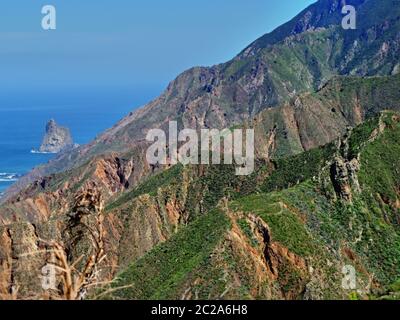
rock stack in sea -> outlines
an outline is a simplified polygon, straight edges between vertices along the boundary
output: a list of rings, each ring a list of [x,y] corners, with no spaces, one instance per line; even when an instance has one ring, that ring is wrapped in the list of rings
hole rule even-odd
[[[46,132],[41,145],[39,151],[45,153],[58,153],[74,147],[73,139],[68,128],[62,127],[57,124],[53,118],[46,124]]]

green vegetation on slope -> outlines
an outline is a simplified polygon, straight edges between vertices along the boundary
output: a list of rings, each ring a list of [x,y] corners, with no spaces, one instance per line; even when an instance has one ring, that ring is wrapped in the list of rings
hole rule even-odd
[[[318,175],[321,169],[326,163],[327,160],[331,158],[336,150],[333,143],[326,145],[326,146],[310,150],[294,156],[282,158],[273,161],[275,165],[275,169],[269,177],[265,181],[261,187],[262,191],[267,192],[284,189],[294,185],[312,178],[313,177]]]
[[[168,299],[175,296],[177,291],[189,276],[198,269],[204,271],[204,267],[209,263],[210,255],[222,238],[229,225],[228,221],[224,214],[216,209],[205,215],[200,217],[186,227],[184,227],[175,235],[165,243],[158,246],[119,275],[113,284],[114,288],[128,285],[132,285],[131,287],[115,291],[110,298],[117,299]]]
[[[234,213],[257,215],[268,224],[271,232],[271,241],[279,243],[291,252],[308,261],[308,265],[319,272],[319,284],[325,288],[320,298],[354,297],[355,293],[341,289],[341,267],[348,264],[356,267],[358,288],[362,293],[373,280],[383,287],[372,287],[375,297],[395,290],[390,286],[400,275],[400,242],[398,202],[399,179],[400,129],[399,116],[394,113],[384,113],[381,121],[373,119],[353,130],[349,138],[349,154],[355,155],[360,152],[361,170],[358,174],[362,190],[360,194],[353,190],[353,198],[351,202],[334,197],[332,188],[322,188],[319,182],[332,179],[326,167],[338,151],[333,143],[290,158],[276,160],[276,171],[266,178],[262,188],[264,192],[246,190],[253,194],[239,193],[232,197],[229,206]],[[215,297],[221,295],[227,285],[220,279],[224,271],[230,277],[240,274],[240,286],[231,289],[232,296],[244,298],[254,297],[251,288],[255,281],[243,260],[228,247],[223,250],[222,266],[212,260],[211,254],[221,242],[229,224],[223,213],[211,209],[228,190],[235,194],[228,171],[224,173],[212,170],[202,177],[207,187],[205,193],[201,193],[206,199],[207,191],[214,192],[213,186],[222,190],[221,194],[209,203],[209,214],[201,215],[165,243],[154,249],[119,275],[112,287],[132,285],[113,294],[112,298],[126,298],[157,299],[180,298],[186,287],[196,281],[195,287],[200,297],[208,298],[212,291]],[[279,267],[278,288],[285,294],[293,293],[308,281],[308,277],[283,259]],[[237,223],[250,244],[256,251],[259,244],[246,218],[238,218]],[[374,141],[368,141],[382,122],[387,126]]]
[[[197,214],[207,212],[215,207],[222,198],[232,199],[256,192],[258,187],[257,179],[264,176],[267,172],[267,169],[263,163],[256,163],[256,169],[250,176],[235,176],[235,165],[221,165],[207,166],[204,174],[190,184],[188,196],[186,203],[186,207],[191,217],[196,217]],[[201,204],[201,210],[198,208],[200,202]]]
[[[377,140],[367,145],[362,153],[362,164],[361,171],[359,175],[360,182],[365,189],[375,196],[379,195],[384,203],[390,202],[394,203],[399,196],[400,176],[400,133],[399,116],[392,113],[385,113],[383,121],[388,128]]]
[[[305,226],[297,215],[285,207],[283,200],[279,193],[271,193],[269,194],[261,194],[245,197],[231,203],[231,207],[236,211],[242,211],[246,213],[254,213],[261,217],[270,226],[273,237],[273,240],[279,242],[293,252],[304,257],[311,254],[315,247]]]
[[[106,210],[109,211],[118,207],[143,194],[148,194],[152,196],[156,195],[158,188],[174,183],[178,183],[182,176],[183,166],[179,164],[169,169],[164,171],[160,173],[150,177],[137,187],[132,190],[125,193],[113,202],[106,207]]]

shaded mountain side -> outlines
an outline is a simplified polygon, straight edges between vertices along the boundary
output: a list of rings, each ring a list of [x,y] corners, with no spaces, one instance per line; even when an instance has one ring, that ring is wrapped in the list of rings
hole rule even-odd
[[[229,200],[227,195],[221,198],[216,208],[209,211],[181,229],[167,241],[157,246],[117,275],[112,286],[115,290],[95,293],[92,297],[118,299],[337,299],[396,298],[400,273],[400,184],[399,175],[400,117],[399,113],[385,112],[380,117],[372,119],[350,131],[335,143],[288,158],[277,163],[275,173],[263,179],[256,191],[246,196],[240,195]],[[356,277],[356,288],[343,287],[343,266],[354,268]]]
[[[148,144],[133,152],[122,154],[115,153],[96,157],[78,168],[44,178],[34,183],[17,196],[12,198],[0,207],[1,227],[0,263],[3,267],[3,273],[9,273],[21,289],[22,296],[28,296],[30,292],[37,292],[41,290],[34,271],[40,272],[39,266],[45,263],[44,256],[17,259],[19,255],[40,249],[40,239],[49,239],[67,242],[71,215],[77,208],[76,198],[88,198],[95,207],[100,196],[106,203],[105,211],[107,264],[104,268],[104,277],[109,278],[133,261],[141,257],[156,245],[167,240],[185,225],[213,209],[222,198],[232,199],[262,190],[269,191],[289,186],[316,176],[323,165],[335,152],[335,146],[313,149],[340,136],[340,132],[346,133],[346,128],[365,120],[387,107],[399,110],[396,104],[400,97],[399,87],[400,75],[391,77],[361,78],[336,78],[315,94],[304,94],[282,106],[265,111],[254,121],[256,132],[258,158],[255,172],[249,177],[235,177],[233,166],[207,166],[183,167],[178,165],[158,174],[147,167],[137,168]],[[301,166],[293,168],[283,160],[292,154],[296,154],[295,159]],[[314,119],[309,115],[315,115],[319,125],[310,126],[301,125],[306,118]],[[84,254],[85,235],[76,244],[78,253]],[[265,178],[273,177],[272,186],[264,186]],[[148,172],[148,177],[138,177],[134,172]],[[304,137],[313,136],[313,140],[306,145]],[[92,222],[93,217],[87,215],[83,221]],[[331,140],[325,132],[332,132]],[[303,154],[303,148],[310,151]],[[298,131],[289,131],[292,127]],[[294,119],[295,127],[290,119]]]
[[[137,111],[129,115],[89,144],[67,154],[63,155],[46,165],[38,167],[12,187],[8,194],[15,194],[29,183],[50,174],[67,170],[81,165],[97,155],[112,152],[126,152],[135,148],[144,138],[148,130],[154,128],[164,128],[170,120],[178,120],[180,127],[201,128],[217,128],[228,127],[251,119],[261,111],[279,105],[302,92],[313,91],[322,86],[335,75],[387,75],[399,73],[398,57],[400,48],[399,17],[400,6],[397,0],[382,0],[348,1],[357,7],[359,25],[357,30],[344,31],[341,27],[340,11],[343,1],[320,0],[284,26],[256,41],[246,51],[229,62],[209,68],[198,67],[188,70],[175,79],[161,96]]]
[[[303,10],[300,14],[290,21],[282,25],[272,32],[261,37],[246,48],[237,58],[241,59],[258,54],[262,51],[273,46],[286,39],[308,31],[312,32],[322,28],[340,27],[344,16],[341,12],[344,5],[351,5],[355,7],[357,15],[357,25],[355,30],[344,30],[341,28],[336,28],[335,33],[340,34],[337,38],[342,43],[344,56],[339,57],[337,60],[332,60],[333,66],[337,67],[342,75],[349,72],[367,74],[368,70],[363,68],[350,70],[356,65],[361,64],[359,59],[368,58],[363,62],[372,64],[369,60],[373,59],[375,50],[388,40],[398,38],[398,30],[396,30],[396,25],[398,27],[399,8],[400,2],[397,0],[386,0],[382,1],[368,0],[321,0]],[[354,53],[358,52],[362,54],[355,58]],[[346,68],[346,64],[349,63],[349,59],[353,61]]]
[[[345,4],[354,6],[358,10],[360,6],[368,0],[349,0],[345,1],[341,0],[324,0],[322,1],[318,1],[301,12],[293,19],[274,30],[270,33],[263,36],[248,46],[238,57],[253,55],[259,50],[277,43],[289,36],[299,34],[308,31],[323,27],[327,27],[331,25],[335,26],[340,25],[344,15],[341,14],[342,8]]]

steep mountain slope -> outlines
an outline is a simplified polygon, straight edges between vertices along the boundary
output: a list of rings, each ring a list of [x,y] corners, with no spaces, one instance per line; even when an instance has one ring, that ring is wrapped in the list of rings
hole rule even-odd
[[[100,206],[98,194],[106,203],[105,215],[107,264],[103,268],[105,278],[111,277],[119,270],[142,256],[156,245],[167,240],[185,225],[214,209],[222,198],[233,199],[256,191],[265,184],[265,191],[292,185],[318,174],[321,165],[332,156],[334,148],[315,149],[305,154],[300,152],[325,144],[345,133],[348,128],[369,118],[387,107],[398,110],[400,75],[388,77],[366,78],[338,78],[333,80],[317,93],[301,95],[284,105],[264,111],[254,122],[256,133],[258,159],[255,172],[249,177],[235,177],[233,166],[201,166],[187,167],[177,166],[151,177],[133,188],[128,188],[136,159],[142,155],[128,153],[124,155],[112,154],[106,157],[98,157],[78,168],[42,179],[1,206],[1,223],[0,232],[3,236],[0,248],[1,261],[9,261],[3,271],[12,274],[13,281],[21,287],[21,294],[42,291],[37,280],[40,275],[40,267],[47,259],[42,256],[26,259],[11,258],[35,252],[41,247],[40,239],[50,239],[68,243],[71,214],[77,210],[76,198],[84,197],[90,199],[91,206]],[[292,159],[285,165],[286,157],[291,154],[296,154],[300,163],[309,162],[311,166],[292,167]],[[93,223],[94,216],[84,216],[82,223]],[[263,181],[268,176],[272,177],[269,183]],[[77,244],[85,242],[84,236]],[[312,126],[307,120],[316,122]],[[85,251],[76,253],[78,257]],[[28,273],[30,280],[25,279]]]
[[[317,92],[301,94],[280,106],[263,111],[250,122],[241,125],[255,128],[255,146],[256,158],[267,163],[271,159],[297,154],[327,144],[345,133],[348,127],[353,127],[387,109],[400,111],[399,103],[400,99],[400,75],[386,77],[359,78],[355,77],[339,77],[332,80],[323,88]],[[98,156],[77,168],[41,179],[16,196],[11,198],[0,207],[2,212],[1,216],[3,223],[11,222],[11,215],[19,219],[40,220],[56,211],[61,216],[69,211],[77,193],[92,189],[101,192],[106,202],[111,202],[125,194],[135,193],[135,185],[140,181],[134,173],[135,170],[150,174],[152,169],[145,167],[138,167],[145,155],[148,143],[141,143],[139,149],[125,153],[112,153],[106,156]]]
[[[124,286],[105,297],[119,299],[214,299],[218,298],[235,299],[251,298],[286,299],[331,299],[376,297],[394,290],[392,285],[400,276],[400,259],[399,170],[400,114],[386,112],[351,131],[343,138],[333,144],[277,162],[277,171],[262,182],[256,193],[229,202],[225,199],[219,205],[219,209],[212,210],[182,229],[168,241],[152,250],[119,274],[112,286],[116,288]],[[352,266],[356,271],[356,288],[342,287],[342,266]]]
[[[90,144],[60,156],[49,164],[36,169],[14,188],[0,207],[0,288],[9,291],[18,286],[21,299],[41,294],[40,270],[49,258],[43,251],[46,247],[41,240],[56,240],[66,244],[71,260],[87,254],[87,235],[80,227],[95,223],[94,215],[76,215],[84,208],[103,208],[106,260],[102,266],[102,279],[110,279],[125,269],[115,286],[133,283],[134,288],[115,293],[115,298],[194,298],[198,297],[247,298],[347,298],[348,292],[340,289],[341,267],[345,262],[354,263],[359,273],[362,296],[374,289],[378,293],[398,277],[398,197],[397,164],[398,114],[385,113],[380,119],[370,120],[384,110],[400,110],[400,77],[398,64],[400,36],[398,0],[356,0],[360,30],[346,32],[340,28],[342,2],[321,0],[283,27],[257,41],[230,62],[209,68],[194,68],[180,75],[161,96],[143,108],[129,115]],[[232,166],[181,166],[153,168],[145,162],[145,152],[149,144],[143,140],[149,128],[166,128],[169,120],[177,120],[180,127],[217,128],[237,126],[254,127],[256,135],[257,170],[249,177],[236,177]],[[180,269],[174,273],[174,261],[181,261]],[[343,135],[347,136],[337,145],[331,142]],[[151,279],[152,285],[145,288],[142,281]],[[350,128],[368,122],[351,133]],[[231,288],[226,288],[226,278],[233,283]],[[359,224],[367,226],[360,236]],[[371,248],[370,239],[379,243]]]
[[[141,109],[129,115],[91,143],[75,151],[64,154],[49,164],[36,169],[12,188],[8,194],[14,194],[31,182],[43,176],[62,171],[81,165],[97,155],[113,152],[126,152],[130,150],[140,153],[141,148],[140,144],[149,128],[164,128],[169,120],[178,120],[180,127],[201,128],[216,128],[229,127],[242,121],[251,119],[262,110],[279,105],[299,93],[317,89],[322,86],[335,75],[385,75],[394,74],[399,71],[398,59],[400,47],[399,25],[400,7],[398,0],[385,0],[345,1],[356,6],[358,14],[358,29],[345,31],[341,27],[341,9],[344,1],[320,0],[282,27],[258,40],[232,61],[209,68],[194,68],[183,73],[172,82],[161,96]],[[135,170],[136,181],[140,181],[142,176],[147,176],[140,170]],[[145,167],[144,161],[134,166]]]

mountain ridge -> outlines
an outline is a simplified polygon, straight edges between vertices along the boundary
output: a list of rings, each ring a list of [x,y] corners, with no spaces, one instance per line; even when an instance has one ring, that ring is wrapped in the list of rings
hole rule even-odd
[[[144,107],[132,113],[92,142],[73,152],[61,156],[48,164],[37,168],[9,190],[9,194],[14,194],[31,182],[51,173],[63,171],[86,161],[92,156],[107,152],[118,152],[130,147],[137,141],[143,140],[147,129],[161,126],[170,120],[178,120],[181,126],[195,128],[212,126],[216,128],[227,127],[239,123],[250,118],[265,108],[277,105],[300,92],[315,90],[336,74],[381,75],[393,73],[398,63],[392,57],[399,53],[399,41],[396,37],[396,32],[399,28],[399,21],[393,18],[399,15],[399,6],[395,6],[396,10],[391,9],[392,0],[383,0],[379,8],[382,14],[365,24],[371,32],[368,39],[364,39],[367,30],[361,33],[341,30],[338,18],[338,9],[343,2],[334,0],[334,19],[339,25],[331,27],[330,20],[316,20],[315,26],[325,26],[319,30],[313,30],[311,24],[301,33],[273,31],[286,37],[287,41],[282,41],[264,49],[256,55],[242,59],[234,59],[229,62],[211,67],[195,67],[183,73],[170,83],[164,93]],[[373,58],[368,57],[368,64],[362,58],[364,54],[363,47],[352,46],[357,38],[366,43],[374,41],[373,48],[368,47],[368,55],[375,53]],[[363,1],[347,2],[356,4],[364,16],[359,16],[357,21],[370,20],[371,12],[363,13],[363,5],[373,6],[375,1]],[[303,11],[330,10],[331,6],[330,1],[319,1]],[[390,31],[388,49],[384,55],[380,53],[386,39],[378,39],[378,33]],[[296,24],[303,18],[300,14],[288,24]],[[337,61],[342,61],[342,65],[337,66]]]
[[[0,248],[0,257],[14,256],[27,250],[34,250],[40,239],[61,239],[65,242],[73,229],[69,230],[71,213],[77,210],[76,198],[87,198],[90,206],[101,206],[97,202],[100,194],[106,204],[104,213],[106,236],[107,266],[103,267],[104,277],[109,279],[158,245],[169,240],[175,233],[213,210],[224,197],[232,201],[237,197],[284,189],[313,178],[332,156],[335,148],[332,142],[321,149],[317,147],[348,133],[349,128],[365,121],[373,125],[362,125],[367,129],[361,139],[369,138],[378,124],[373,117],[386,107],[400,110],[398,86],[400,82],[400,75],[388,77],[360,78],[338,78],[321,90],[318,95],[306,94],[283,106],[266,110],[256,121],[256,140],[257,152],[256,171],[249,177],[234,177],[232,166],[215,166],[185,167],[178,165],[164,171],[156,173],[129,188],[134,165],[141,155],[135,154],[122,156],[116,153],[98,157],[80,167],[42,179],[0,207],[1,215],[0,233],[5,240]],[[15,281],[21,284],[21,295],[28,290],[40,290],[34,276],[27,280],[25,268],[34,269],[43,262],[42,257],[36,259],[13,261],[19,266],[11,272]],[[322,115],[327,114],[336,121],[330,131],[336,135],[325,135],[327,128],[326,123],[320,127],[307,127],[306,119],[315,111]],[[338,195],[351,198],[346,179],[337,184]],[[304,121],[303,128],[293,127],[291,117],[282,117],[290,111],[298,113],[293,116]],[[319,138],[313,142],[293,144],[295,136],[299,137],[308,132],[310,137]],[[360,118],[352,110],[356,109],[360,100],[365,107]],[[94,216],[88,215],[83,218],[86,224],[93,223]],[[85,240],[81,239],[76,247],[84,246]],[[329,181],[321,185],[326,188],[333,183]],[[341,103],[348,100],[353,101],[352,105]],[[303,146],[309,151],[304,153]],[[77,255],[85,253],[79,250]],[[337,108],[334,113],[331,108]]]
[[[370,294],[381,294],[400,273],[398,269],[399,254],[398,212],[399,204],[398,157],[400,94],[400,69],[396,68],[400,51],[400,6],[393,6],[394,0],[370,0],[354,2],[360,12],[377,7],[382,14],[365,23],[367,29],[347,33],[331,22],[339,19],[338,8],[345,2],[321,0],[307,9],[285,27],[288,31],[285,38],[272,44],[251,44],[254,54],[241,55],[226,63],[208,68],[196,67],[184,72],[171,82],[164,93],[143,108],[130,114],[91,143],[60,157],[47,166],[37,169],[11,192],[0,208],[0,279],[7,279],[11,286],[20,284],[20,296],[25,297],[42,290],[34,275],[47,260],[45,254],[26,258],[26,254],[43,248],[40,239],[50,239],[64,244],[72,260],[87,253],[89,235],[81,230],[96,223],[97,215],[87,213],[90,208],[100,208],[104,223],[106,261],[102,269],[101,279],[114,280],[117,286],[131,285],[137,289],[118,290],[113,298],[230,298],[309,299],[366,297]],[[144,159],[148,144],[143,138],[149,128],[165,128],[171,120],[177,121],[180,128],[255,127],[256,171],[248,177],[235,177],[232,166],[176,166],[150,167]],[[349,292],[340,287],[340,267],[346,263],[355,265],[363,287],[361,291]],[[311,10],[327,12],[334,12],[332,20],[323,15],[310,24],[304,24],[304,14]],[[233,284],[232,292],[220,281],[224,276],[223,271]],[[174,262],[180,261],[178,273],[173,274]],[[152,287],[142,286],[145,279],[151,279]],[[202,247],[208,231],[210,236]],[[364,17],[375,16],[369,12]]]

